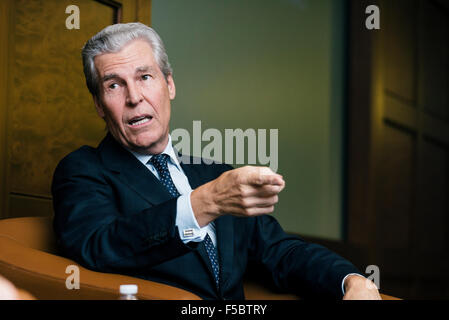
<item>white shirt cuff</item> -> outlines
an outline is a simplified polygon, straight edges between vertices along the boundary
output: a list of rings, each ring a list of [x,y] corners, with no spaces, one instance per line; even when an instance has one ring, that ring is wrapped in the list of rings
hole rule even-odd
[[[341,285],[342,289],[343,295],[345,295],[344,283],[345,283],[346,278],[352,275],[355,275],[365,278],[363,275],[356,273],[351,273],[347,275],[343,278],[342,285],[342,287]]]
[[[177,207],[176,224],[178,228],[181,240],[185,243],[192,242],[199,242],[203,241],[207,233],[205,229],[200,227],[194,215],[193,210],[191,204],[190,196],[192,191],[189,192],[178,197],[177,202]]]

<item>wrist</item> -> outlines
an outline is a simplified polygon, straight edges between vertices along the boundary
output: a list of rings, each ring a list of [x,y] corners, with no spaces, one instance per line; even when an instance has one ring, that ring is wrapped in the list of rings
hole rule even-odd
[[[214,220],[219,217],[219,210],[216,204],[213,199],[211,182],[201,186],[192,191],[190,195],[190,199],[193,212],[198,223],[200,227],[204,227]]]

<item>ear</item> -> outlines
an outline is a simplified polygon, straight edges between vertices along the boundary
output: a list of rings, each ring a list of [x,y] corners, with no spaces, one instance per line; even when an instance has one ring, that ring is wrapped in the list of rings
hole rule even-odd
[[[97,96],[92,96],[94,101],[95,106],[97,113],[100,117],[104,119],[105,115],[104,111],[103,106],[100,100]]]
[[[173,100],[175,98],[176,94],[176,89],[173,77],[172,78],[172,74],[169,74],[167,77],[167,83],[169,94],[170,100]]]

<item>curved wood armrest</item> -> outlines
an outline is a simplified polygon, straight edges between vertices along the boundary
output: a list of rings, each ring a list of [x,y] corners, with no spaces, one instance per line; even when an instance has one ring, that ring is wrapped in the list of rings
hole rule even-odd
[[[19,299],[22,300],[36,300],[36,298],[28,292],[24,290],[20,289],[16,289],[18,290]]]
[[[87,299],[91,300],[104,299],[119,299],[119,285],[124,284],[138,284],[138,299],[163,300],[196,300],[201,299],[196,295],[184,290],[167,285],[128,276],[96,272],[89,270],[68,259],[24,246],[12,239],[0,236],[0,274],[7,278],[17,287],[27,291],[31,295],[39,299]],[[75,265],[79,267],[80,283],[80,289],[70,290],[66,288],[66,279],[71,275],[65,273],[68,265]]]
[[[384,294],[381,293],[380,295],[383,301],[384,300],[402,300],[402,299],[388,295]]]

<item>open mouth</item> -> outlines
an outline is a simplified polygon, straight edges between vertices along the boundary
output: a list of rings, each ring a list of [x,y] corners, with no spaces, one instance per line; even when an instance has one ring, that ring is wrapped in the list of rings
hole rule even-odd
[[[151,121],[153,117],[148,115],[144,115],[146,116],[141,116],[132,118],[128,123],[130,126],[135,127],[140,126],[147,123]]]

